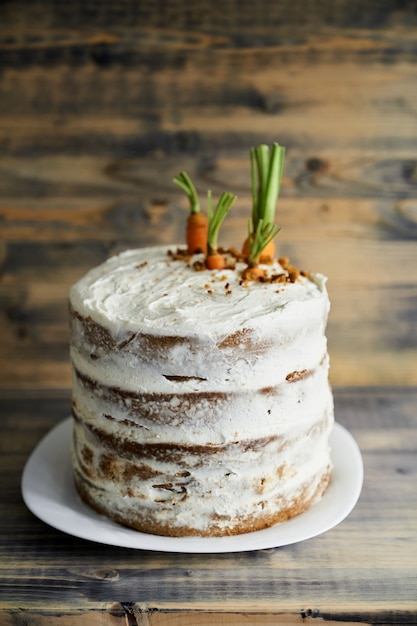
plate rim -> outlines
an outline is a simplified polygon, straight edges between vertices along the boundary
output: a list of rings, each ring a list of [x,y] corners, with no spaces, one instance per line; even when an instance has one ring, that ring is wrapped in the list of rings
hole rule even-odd
[[[296,517],[259,531],[222,537],[168,537],[143,533],[120,525],[90,509],[78,496],[72,478],[70,450],[70,438],[72,430],[72,417],[67,417],[51,428],[36,445],[25,464],[21,480],[21,491],[25,505],[40,520],[55,529],[78,538],[112,546],[136,549],[183,553],[213,553],[240,552],[281,547],[304,541],[320,535],[335,527],[349,515],[358,502],[362,489],[364,474],[363,460],[358,444],[350,432],[335,420],[330,436],[331,454],[333,465],[330,483],[321,500]],[[39,499],[39,486],[33,484],[39,468],[47,469],[48,461],[46,455],[58,441],[64,452],[63,462],[52,475],[53,490],[43,484],[40,492],[44,498]],[[95,526],[94,533],[87,532],[82,524],[72,528],[70,523],[62,523],[60,516],[53,513],[59,511],[59,507],[65,507],[80,521],[92,521]],[[349,489],[348,497],[340,510],[331,510],[331,497],[340,504],[336,491],[347,485]],[[46,502],[55,506],[45,512],[41,505]],[[347,478],[346,456],[351,463]],[[308,530],[309,521],[315,522],[312,529]],[[343,445],[343,454],[339,454]],[[71,476],[69,481],[68,470]]]

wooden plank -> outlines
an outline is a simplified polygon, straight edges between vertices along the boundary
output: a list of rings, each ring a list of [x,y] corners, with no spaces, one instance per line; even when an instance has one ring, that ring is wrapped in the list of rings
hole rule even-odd
[[[415,150],[416,140],[415,104],[416,65],[413,61],[400,61],[393,66],[360,64],[349,61],[338,63],[323,62],[314,65],[298,63],[293,59],[283,66],[273,49],[266,65],[261,58],[254,62],[254,51],[249,49],[250,55],[235,51],[235,58],[218,58],[218,68],[209,73],[200,57],[192,56],[186,68],[178,72],[168,68],[149,74],[134,68],[113,67],[103,75],[95,67],[83,66],[75,72],[65,66],[52,69],[38,67],[16,71],[6,67],[0,89],[3,115],[0,108],[0,143],[10,156],[41,155],[65,153],[75,155],[86,153],[119,157],[130,157],[154,152],[191,154],[250,145],[256,142],[278,140],[284,144],[304,150],[343,149],[365,151]],[[40,112],[36,117],[32,116],[34,105]]]
[[[285,0],[273,6],[266,0],[261,0],[255,8],[250,2],[244,2],[240,11],[234,2],[203,1],[200,5],[191,7],[183,0],[171,0],[165,4],[163,12],[161,5],[151,2],[139,4],[127,1],[102,3],[97,0],[92,0],[87,4],[75,0],[68,5],[46,3],[39,0],[21,0],[18,4],[14,3],[2,5],[3,29],[6,33],[9,27],[15,32],[27,32],[30,28],[46,30],[52,26],[58,29],[78,29],[83,33],[95,32],[98,44],[103,39],[101,28],[117,25],[123,26],[125,31],[129,32],[139,26],[147,26],[152,29],[195,30],[203,23],[207,31],[224,28],[228,32],[239,34],[242,29],[255,31],[266,29],[266,35],[273,29],[284,25],[295,26],[302,32],[303,28],[308,27],[314,31],[320,26],[337,26],[342,29],[354,25],[359,29],[381,28],[387,25],[406,26],[414,16],[412,5],[387,2],[382,5],[377,2],[369,2],[364,6],[360,3],[350,3],[345,0],[313,0],[309,5],[309,11],[305,11],[304,5],[295,4],[289,0]],[[36,38],[27,38],[32,44],[36,43]],[[188,46],[193,43],[191,37]],[[167,43],[173,40],[167,38]]]
[[[224,613],[202,611],[198,612],[192,611],[170,612],[152,610],[148,612],[146,608],[133,606],[125,609],[114,609],[110,611],[70,612],[64,614],[51,611],[39,613],[33,611],[0,613],[1,622],[3,626],[25,626],[29,621],[32,626],[72,626],[76,624],[82,626],[108,625],[139,626],[270,626],[277,624],[284,624],[290,626],[294,624],[316,624],[319,617],[320,622],[328,626],[340,626],[340,619],[335,620],[324,618],[314,609],[301,610],[299,615],[290,615],[286,613],[253,613],[248,611],[242,612]],[[344,626],[368,626],[372,624],[413,624],[403,613],[400,618],[390,614],[381,614],[379,621],[364,621],[357,615],[343,620]],[[410,620],[415,618],[410,614]],[[393,621],[398,619],[402,621]]]
[[[286,613],[252,613],[247,611],[243,612],[224,613],[203,611],[197,612],[191,611],[173,612],[153,611],[148,613],[144,608],[134,607],[128,611],[124,612],[120,609],[113,612],[101,611],[58,613],[52,611],[37,613],[33,611],[0,613],[1,622],[3,626],[25,626],[28,622],[34,626],[72,626],[76,624],[81,626],[110,625],[115,626],[119,624],[125,626],[225,626],[272,626],[276,624],[284,624],[290,626],[294,624],[316,624],[319,617],[321,623],[331,626],[340,626],[340,620],[327,619],[318,614],[316,609],[301,610],[299,615],[290,615]],[[397,624],[414,624],[403,614],[398,618],[390,614],[381,614],[379,621],[362,621],[361,617],[353,615],[351,619],[343,619],[344,626],[369,626],[370,623],[393,626]],[[414,619],[412,614],[409,619]]]

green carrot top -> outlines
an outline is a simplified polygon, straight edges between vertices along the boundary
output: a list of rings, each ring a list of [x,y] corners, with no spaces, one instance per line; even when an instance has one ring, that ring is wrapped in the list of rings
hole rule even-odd
[[[273,238],[282,230],[274,225],[276,207],[281,185],[285,152],[285,148],[274,142],[271,148],[264,144],[250,150],[252,199],[252,217],[248,225],[248,262],[252,268],[261,261],[262,252],[268,247],[274,250]]]
[[[200,204],[198,194],[195,187],[188,174],[184,170],[174,177],[173,182],[181,188],[186,194],[189,200],[190,204],[190,214],[200,213]]]
[[[208,252],[212,253],[217,251],[218,243],[218,235],[221,225],[233,204],[237,198],[234,194],[227,192],[222,193],[214,210],[212,208],[212,200],[211,191],[208,191],[207,202],[207,213],[209,222],[208,231]]]
[[[258,221],[262,219],[264,223],[274,223],[275,219],[275,210],[280,190],[284,164],[285,148],[274,142],[271,149],[267,145],[263,144],[250,150],[251,166],[252,200],[252,218],[254,233],[256,230]]]

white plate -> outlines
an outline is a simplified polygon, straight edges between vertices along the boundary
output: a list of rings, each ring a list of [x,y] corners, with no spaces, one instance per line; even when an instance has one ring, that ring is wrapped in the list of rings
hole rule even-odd
[[[311,538],[327,531],[337,525],[351,512],[359,497],[363,480],[363,465],[360,451],[353,437],[339,424],[335,423],[330,440],[334,467],[329,486],[321,500],[299,516],[261,531],[226,537],[184,537],[176,538],[145,534],[121,526],[96,513],[81,501],[76,492],[73,482],[70,455],[71,417],[52,429],[35,448],[25,467],[22,479],[22,493],[24,501],[33,514],[52,527],[77,537],[105,544],[138,549],[187,553],[216,553],[246,551],[284,546]]]

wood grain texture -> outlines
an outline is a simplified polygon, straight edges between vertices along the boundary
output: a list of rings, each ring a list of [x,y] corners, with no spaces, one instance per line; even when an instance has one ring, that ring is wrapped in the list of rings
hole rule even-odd
[[[35,518],[24,506],[20,493],[20,477],[30,451],[49,429],[68,414],[70,403],[68,391],[43,392],[0,393],[1,430],[0,453],[0,624],[143,624],[155,626],[203,624],[291,624],[304,623],[415,624],[417,619],[417,599],[415,583],[417,548],[417,453],[416,390],[409,388],[374,389],[366,388],[337,388],[335,395],[337,420],[354,435],[362,451],[365,468],[365,480],[360,500],[350,516],[338,526],[320,537],[287,547],[243,553],[210,555],[161,553],[120,548],[91,543],[56,531]]]
[[[4,346],[0,354],[0,388],[70,386],[66,297],[70,284],[109,255],[129,247],[182,242],[187,206],[170,179],[182,168],[190,172],[203,193],[210,187],[216,195],[228,188],[240,197],[221,233],[222,244],[239,244],[245,234],[250,208],[249,146],[277,140],[288,147],[278,219],[283,230],[278,239],[279,250],[300,266],[328,274],[332,308],[328,331],[333,385],[415,385],[417,381],[417,107],[417,19],[413,3],[380,2],[312,1],[307,4],[290,2],[188,2],[184,0],[56,3],[23,1],[0,4],[0,332]]]

